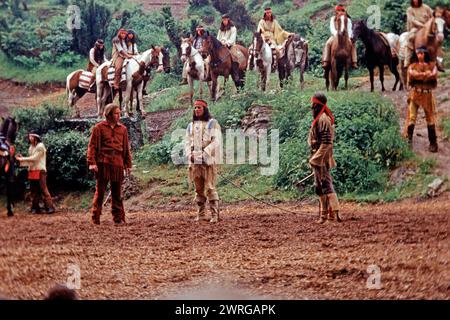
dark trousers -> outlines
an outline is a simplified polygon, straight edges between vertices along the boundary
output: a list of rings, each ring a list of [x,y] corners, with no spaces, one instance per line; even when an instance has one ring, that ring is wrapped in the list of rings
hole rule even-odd
[[[91,212],[93,221],[97,221],[99,222],[104,200],[104,197],[108,183],[110,183],[111,191],[111,210],[113,217],[114,222],[118,223],[122,221],[125,222],[125,213],[123,204],[122,193],[122,181],[110,181],[110,179],[106,179],[100,175],[97,175],[96,185],[96,189],[93,201],[93,207]]]
[[[45,209],[54,209],[54,205],[50,194],[47,187],[47,176],[46,171],[42,170],[40,173],[40,177],[39,180],[30,180],[30,188],[32,200],[32,209],[40,211],[40,200],[42,199],[44,203]]]

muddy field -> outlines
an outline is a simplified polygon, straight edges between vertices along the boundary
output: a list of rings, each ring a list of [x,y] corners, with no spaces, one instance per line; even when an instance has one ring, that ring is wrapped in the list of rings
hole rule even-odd
[[[144,212],[129,213],[127,226],[114,227],[110,214],[105,212],[100,226],[90,225],[88,213],[62,212],[52,216],[21,213],[8,219],[4,213],[0,218],[0,291],[6,296],[23,299],[40,299],[55,282],[67,282],[71,263],[79,266],[81,275],[81,288],[77,291],[83,299],[247,298],[296,299],[381,299],[450,299],[449,230],[450,192],[433,200],[411,200],[390,204],[367,206],[345,203],[342,210],[345,221],[341,224],[330,222],[320,226],[313,223],[317,218],[316,206],[309,204],[295,203],[283,204],[283,208],[296,211],[289,213],[251,203],[224,207],[222,211],[222,221],[215,225],[204,222],[196,223],[191,220],[195,214],[190,206],[176,212],[169,207]],[[367,289],[368,268],[372,264],[381,269],[381,289]]]

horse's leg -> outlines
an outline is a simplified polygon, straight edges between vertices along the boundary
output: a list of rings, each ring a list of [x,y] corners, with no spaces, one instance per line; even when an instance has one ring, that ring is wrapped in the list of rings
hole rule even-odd
[[[303,90],[304,88],[304,68],[303,63],[300,67],[300,89]]]
[[[217,75],[213,73],[211,78],[212,80],[211,97],[214,102],[218,101],[217,100]]]
[[[278,71],[280,86],[282,89],[284,86],[284,81],[286,77],[286,74],[285,69],[283,63],[279,63],[278,66]]]
[[[371,92],[375,91],[374,90],[374,67],[368,65],[369,73],[370,80],[371,86]]]
[[[119,102],[120,110],[123,111],[123,94],[122,89],[117,90],[119,91]]]
[[[143,100],[143,92],[145,87],[144,86],[144,82],[141,82],[137,89],[137,103],[136,110],[139,115],[142,115],[144,109]]]
[[[384,82],[384,65],[378,65],[379,71],[379,77],[382,87],[382,91],[385,91]]]
[[[395,91],[398,83],[400,82],[399,91],[402,90],[402,84],[400,80],[400,76],[398,71],[398,67],[399,61],[398,56],[391,61],[390,68],[391,72],[394,74],[395,78],[395,83],[393,89],[393,91]]]
[[[348,74],[349,64],[346,64],[344,70],[345,87],[345,90],[348,90]]]
[[[193,106],[194,87],[194,82],[191,76],[188,74],[187,78],[189,87],[189,94],[191,106]]]
[[[6,189],[7,207],[7,213],[8,217],[9,217],[13,216],[13,212],[12,199],[13,195],[12,188],[12,184],[11,177],[8,177],[8,173],[5,178],[6,178]]]
[[[326,90],[329,91],[330,79],[330,71],[328,67],[327,66],[324,70],[324,79],[325,77]]]

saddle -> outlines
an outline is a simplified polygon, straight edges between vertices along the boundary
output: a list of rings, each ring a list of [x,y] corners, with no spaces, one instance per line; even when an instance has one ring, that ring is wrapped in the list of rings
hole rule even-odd
[[[79,78],[79,82],[78,84],[80,88],[84,89],[89,90],[90,88],[91,83],[95,80],[95,74],[92,73],[88,71],[83,71],[80,76]]]
[[[107,76],[107,80],[110,86],[113,87],[115,75],[115,67],[111,65],[112,66],[108,67]],[[120,83],[125,82],[126,82],[126,68],[129,62],[129,59],[125,59],[127,60],[124,60],[122,68]]]
[[[388,39],[385,33],[380,32],[376,32],[376,34],[378,34],[384,43],[386,45],[391,49],[391,53],[392,57],[396,57],[398,54],[397,49],[390,44]]]

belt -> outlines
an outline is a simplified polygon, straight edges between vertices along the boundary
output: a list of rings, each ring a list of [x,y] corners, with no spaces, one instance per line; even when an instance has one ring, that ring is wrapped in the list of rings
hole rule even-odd
[[[422,93],[430,93],[433,91],[430,89],[425,89],[415,88],[415,90],[414,88],[415,92]]]

